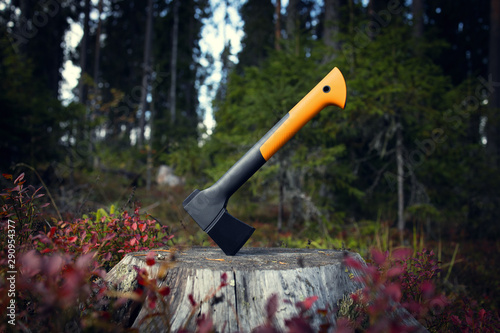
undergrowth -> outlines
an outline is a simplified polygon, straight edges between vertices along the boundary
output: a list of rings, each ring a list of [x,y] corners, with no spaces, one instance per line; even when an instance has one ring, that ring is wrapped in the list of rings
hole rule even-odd
[[[16,178],[11,175],[2,175],[12,184],[0,193],[2,204],[0,211],[0,244],[0,311],[5,319],[0,325],[0,331],[62,332],[66,331],[103,332],[134,331],[115,316],[128,300],[136,301],[151,312],[148,318],[157,317],[163,318],[164,328],[167,332],[172,314],[166,299],[172,292],[170,287],[159,284],[159,276],[150,276],[147,269],[137,269],[136,280],[140,287],[129,293],[116,292],[104,282],[107,272],[129,252],[147,251],[146,262],[150,267],[156,263],[152,249],[170,245],[173,236],[168,228],[147,215],[141,214],[139,204],[131,211],[119,212],[113,207],[67,221],[43,213],[43,208],[47,206],[42,189],[26,185],[23,174]],[[432,332],[495,332],[499,330],[499,315],[497,310],[486,310],[482,303],[447,287],[440,256],[420,246],[401,248],[390,246],[390,240],[380,237],[372,240],[366,264],[346,256],[344,263],[347,269],[357,271],[364,288],[344,297],[338,304],[333,304],[334,314],[315,306],[316,294],[296,303],[297,315],[285,320],[286,332],[411,332],[422,325]],[[194,321],[197,332],[212,332],[222,329],[216,327],[208,314],[200,314],[200,304],[205,303],[228,284],[227,276],[223,274],[218,288],[201,300],[195,300],[192,294],[186,299],[192,310],[185,326]],[[245,330],[257,333],[279,332],[275,318],[279,302],[291,302],[274,295],[268,299],[263,322]],[[311,319],[320,316],[324,319],[321,327],[313,327]],[[302,247],[323,245],[307,241]],[[286,235],[288,242],[293,244],[293,237]],[[345,239],[341,239],[338,244],[343,247]],[[158,274],[166,274],[167,267]],[[189,332],[184,327],[180,332]]]

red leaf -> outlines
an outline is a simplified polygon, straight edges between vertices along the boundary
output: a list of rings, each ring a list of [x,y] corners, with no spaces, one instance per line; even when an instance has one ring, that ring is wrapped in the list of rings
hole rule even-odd
[[[135,238],[131,238],[133,239],[129,239],[131,240],[129,241],[131,246],[133,246],[137,243],[137,239]]]
[[[385,292],[390,298],[396,302],[399,302],[401,298],[402,294],[400,286],[396,284],[392,284],[388,286],[387,286],[385,290]]]
[[[169,286],[165,286],[165,287],[160,288],[158,292],[159,292],[159,294],[163,296],[167,296],[169,295],[171,290]]]
[[[353,257],[349,255],[344,259],[344,261],[345,265],[351,268],[356,269],[360,269],[362,268],[362,264],[356,259]]]
[[[51,227],[49,234],[47,236],[50,238],[52,238],[56,230],[56,227]]]
[[[137,230],[137,224],[135,221],[131,226],[132,230],[135,230],[133,231]]]
[[[304,318],[299,317],[295,317],[288,320],[285,320],[285,325],[288,329],[287,333],[314,333],[314,331],[312,327],[306,322]]]
[[[97,242],[97,233],[93,231],[91,231],[92,235],[90,242],[91,245],[95,245]]]
[[[145,235],[141,237],[143,242],[147,241],[148,239],[148,235]]]
[[[227,286],[227,274],[225,271],[222,275],[221,273],[221,287]]]
[[[68,242],[72,243],[76,242],[77,238],[76,236],[71,236],[73,237],[69,237],[68,240],[67,238]]]
[[[385,254],[380,251],[376,249],[372,249],[371,254],[374,261],[378,266],[383,265],[386,259],[386,258]]]
[[[140,224],[139,225],[139,230],[142,232],[144,232],[146,228],[146,224],[144,223]]]
[[[2,175],[5,179],[10,180],[14,179],[13,178],[12,174],[8,174],[4,173]]]
[[[300,302],[297,303],[297,306],[303,310],[301,311],[306,311],[310,309],[315,302],[317,301],[318,297],[319,296],[313,296],[306,298],[304,301]]]
[[[405,270],[401,267],[396,266],[391,268],[387,271],[387,277],[389,277],[389,278],[401,275],[404,271]]]
[[[279,331],[275,328],[274,328],[269,324],[264,324],[266,325],[257,326],[259,327],[255,328],[250,332],[255,333],[279,333]]]
[[[154,309],[156,306],[156,302],[157,298],[155,294],[150,294],[148,298],[148,305],[149,309]]]
[[[146,255],[146,264],[149,266],[151,266],[155,264],[155,252],[151,251]]]
[[[451,318],[452,322],[456,325],[461,325],[461,321],[458,316],[454,315],[452,315]]]
[[[112,255],[111,252],[109,252],[102,258],[106,261],[108,261],[112,259]]]
[[[266,304],[266,312],[268,320],[271,321],[277,311],[278,307],[278,295],[276,294],[272,294],[269,298]]]
[[[190,302],[192,307],[194,307],[198,304],[197,303],[194,299],[193,294],[189,294],[188,297],[188,298]]]
[[[431,300],[430,305],[435,311],[443,309],[449,302],[447,298],[443,295],[440,295]]]
[[[46,256],[45,258],[48,258],[44,265],[45,265],[45,270],[47,275],[50,277],[54,276],[61,272],[64,262],[63,258],[59,255],[50,256],[50,257]]]
[[[116,237],[116,233],[112,232],[110,233],[108,233],[104,239],[101,241],[105,242],[112,239]]]
[[[316,313],[323,316],[327,316],[328,315],[328,311],[325,307],[325,309],[317,309]]]
[[[40,272],[40,270],[42,265],[41,260],[41,256],[38,255],[35,250],[32,250],[21,256],[21,268],[23,272],[23,276],[24,275],[28,277],[32,277]]]
[[[40,205],[40,208],[44,208],[50,205],[50,203],[47,203]]]
[[[213,324],[213,323],[210,317],[209,317],[204,314],[202,314],[197,320],[197,332],[200,333],[207,333],[212,332]]]
[[[23,173],[21,173],[16,179],[14,182],[14,184],[15,184],[24,179],[25,174]]]
[[[335,331],[337,333],[353,333],[354,331],[350,326],[351,323],[350,323],[349,319],[345,318],[339,318],[337,321],[337,327]]]
[[[481,308],[483,309],[480,309],[478,315],[479,315],[479,319],[482,321],[483,321],[486,313],[485,309]]]
[[[412,249],[406,248],[398,248],[392,252],[392,257],[397,260],[403,260],[407,259],[412,255],[413,251]]]
[[[428,299],[431,298],[434,293],[434,290],[435,288],[432,282],[428,281],[424,281],[420,287],[421,290],[424,297]]]
[[[134,291],[134,293],[138,295],[138,296],[142,296],[144,292],[142,288],[136,288]]]

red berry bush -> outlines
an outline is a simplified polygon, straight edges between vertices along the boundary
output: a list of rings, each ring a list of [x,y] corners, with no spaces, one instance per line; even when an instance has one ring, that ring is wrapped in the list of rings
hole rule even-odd
[[[66,221],[50,219],[42,214],[41,209],[49,204],[40,202],[44,196],[39,187],[25,186],[24,173],[15,179],[11,175],[3,174],[4,179],[13,183],[1,192],[0,229],[0,286],[1,312],[7,314],[11,312],[15,315],[14,322],[17,328],[41,332],[50,332],[80,329],[104,329],[109,326],[110,313],[101,309],[113,310],[109,298],[103,298],[107,293],[107,288],[102,282],[107,270],[114,266],[126,253],[165,246],[173,236],[169,234],[166,226],[160,226],[155,220],[142,217],[137,205],[131,215],[129,212],[115,213],[112,208],[110,213],[101,210],[93,216]],[[14,328],[8,323],[2,321],[0,331]],[[16,280],[13,285],[9,280]],[[16,308],[11,310],[8,306]]]
[[[116,315],[130,299],[151,312],[146,318],[163,317],[168,329],[171,311],[165,297],[171,294],[170,287],[158,284],[158,277],[150,277],[146,269],[136,269],[137,289],[128,293],[120,293],[104,283],[105,273],[129,252],[149,251],[145,262],[150,266],[155,264],[154,252],[149,249],[165,246],[172,237],[167,227],[161,225],[150,217],[141,215],[138,204],[132,211],[117,212],[112,206],[108,213],[102,209],[93,214],[68,221],[52,218],[41,210],[48,205],[41,188],[26,186],[23,174],[16,178],[4,173],[3,178],[11,184],[0,192],[0,313],[10,321],[0,321],[0,331],[66,332],[112,332],[131,331]],[[407,249],[398,249],[389,253],[372,250],[369,264],[363,264],[349,257],[345,259],[346,269],[359,272],[360,280],[365,287],[352,295],[347,295],[338,305],[336,310],[312,309],[317,298],[313,295],[296,305],[299,314],[285,321],[286,333],[313,332],[312,319],[319,315],[324,323],[316,330],[320,332],[413,332],[421,325],[433,332],[498,332],[500,327],[498,314],[484,309],[475,301],[461,294],[452,293],[445,298],[439,274],[439,265],[432,251],[413,252]],[[195,300],[192,295],[184,301],[191,303],[192,311],[188,322],[195,320],[197,332],[211,332],[220,328],[215,327],[209,315],[200,313],[200,304],[208,301],[221,289],[227,287],[227,276],[222,275],[219,288],[202,300]],[[280,301],[275,294],[269,299],[265,310],[266,320],[263,325],[248,330],[257,333],[277,332],[275,315]],[[159,272],[164,275],[169,267],[162,267]]]

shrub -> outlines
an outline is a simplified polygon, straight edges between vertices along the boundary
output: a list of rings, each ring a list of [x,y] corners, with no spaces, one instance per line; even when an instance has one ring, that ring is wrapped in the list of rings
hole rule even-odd
[[[399,249],[390,253],[385,253],[375,250],[371,252],[374,264],[362,265],[354,259],[349,257],[344,260],[347,266],[362,273],[360,279],[366,287],[341,302],[339,315],[348,322],[349,327],[359,332],[412,332],[418,327],[411,323],[409,315],[416,319],[431,332],[498,332],[499,324],[498,316],[479,307],[477,303],[466,298],[456,298],[454,302],[440,292],[437,287],[439,283],[438,279],[439,267],[432,251],[417,252],[414,257],[410,256],[411,250]],[[396,311],[399,306],[407,310],[407,314]]]
[[[65,253],[71,253],[77,256],[95,251],[97,260],[108,270],[121,260],[126,253],[141,251],[164,246],[174,235],[169,235],[167,226],[161,226],[155,220],[142,218],[139,212],[140,207],[136,206],[132,215],[125,211],[121,214],[114,214],[114,207],[112,206],[109,214],[102,209],[97,212],[94,219],[87,217],[70,222],[60,221],[46,233],[41,233],[32,239],[38,250],[42,253],[50,253],[56,251],[61,251]]]
[[[15,299],[16,328],[38,332],[87,331],[117,332],[128,330],[119,323],[112,323],[113,314],[129,297],[151,311],[148,317],[163,316],[167,324],[171,314],[165,299],[171,292],[169,286],[159,286],[157,278],[149,277],[146,269],[137,269],[136,279],[140,287],[127,295],[109,291],[103,280],[107,270],[114,266],[126,253],[164,246],[172,237],[165,226],[160,226],[155,220],[140,215],[138,205],[130,215],[127,211],[118,214],[112,206],[109,212],[101,209],[92,215],[70,221],[54,220],[47,221],[41,210],[47,203],[39,202],[44,196],[40,188],[25,186],[24,173],[16,178],[10,175],[3,176],[13,184],[0,193],[2,204],[0,211],[0,310],[7,315],[7,306]],[[372,264],[364,265],[348,256],[345,260],[346,266],[361,273],[360,279],[366,287],[341,301],[339,308],[336,332],[410,332],[417,326],[409,320],[411,315],[432,332],[499,332],[499,314],[484,309],[477,302],[462,295],[443,296],[439,289],[439,266],[432,251],[423,250],[412,257],[409,249],[398,249],[391,252],[371,251]],[[288,332],[313,332],[310,319],[321,315],[325,321],[318,331],[327,333],[334,325],[328,320],[333,314],[325,310],[310,311],[317,297],[313,296],[297,303],[298,314],[284,322]],[[279,332],[273,323],[279,300],[274,294],[268,301],[265,310],[267,323],[253,329],[255,333]],[[200,304],[214,297],[215,293],[227,285],[227,276],[223,274],[218,289],[198,303],[191,294],[189,298],[192,308],[189,322],[200,310]],[[196,318],[196,332],[210,332],[215,328],[209,315],[202,314]],[[154,253],[150,251],[146,257],[146,265],[155,265]],[[0,332],[11,328],[4,321],[0,326]],[[15,281],[14,298],[11,284],[13,276]],[[397,311],[401,306],[407,310],[406,314]],[[159,270],[164,275],[168,267]]]
[[[1,313],[7,313],[7,306],[11,301],[15,302],[15,324],[22,329],[42,332],[84,330],[118,330],[116,326],[109,323],[113,302],[107,295],[107,287],[101,282],[105,275],[105,270],[115,265],[126,253],[164,246],[173,236],[168,234],[167,226],[160,226],[156,221],[141,217],[138,205],[131,216],[127,211],[115,215],[112,208],[110,214],[102,210],[95,214],[94,220],[88,217],[71,221],[53,221],[53,227],[41,215],[41,209],[49,204],[38,204],[38,199],[44,196],[39,188],[24,185],[24,173],[15,179],[11,175],[3,174],[4,178],[12,182],[12,186],[3,190],[0,196],[2,200],[0,228],[0,240],[2,244],[0,262],[0,285]],[[0,326],[0,331],[4,331],[9,327],[3,322]],[[15,280],[15,288],[11,288],[9,279]]]

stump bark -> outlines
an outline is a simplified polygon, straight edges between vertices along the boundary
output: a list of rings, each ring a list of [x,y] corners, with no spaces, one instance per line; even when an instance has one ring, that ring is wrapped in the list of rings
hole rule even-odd
[[[129,302],[121,320],[130,323],[141,332],[149,332],[168,331],[168,326],[174,332],[183,327],[194,331],[197,318],[202,314],[210,316],[217,332],[249,332],[254,328],[266,322],[266,303],[273,294],[277,294],[279,301],[275,319],[275,326],[283,330],[285,321],[298,313],[296,303],[312,296],[318,297],[311,310],[326,309],[335,314],[336,303],[347,295],[361,288],[361,284],[354,278],[358,273],[345,267],[342,261],[347,252],[332,250],[296,249],[274,248],[244,248],[235,256],[226,256],[220,249],[195,247],[185,251],[170,253],[165,249],[155,249],[155,264],[151,266],[146,265],[146,252],[139,252],[126,255],[107,275],[106,280],[115,286],[116,290],[123,292],[132,291],[137,287],[135,267],[147,269],[150,277],[158,278],[157,283],[161,286],[169,286],[172,292],[164,299],[169,308],[163,308],[162,302],[156,302],[156,308],[152,310],[145,306],[135,309],[133,302]],[[171,255],[175,255],[175,266],[171,268],[162,276],[158,277],[161,265],[171,260]],[[220,284],[223,273],[227,275],[227,285],[214,294]],[[317,329],[322,322],[321,316],[313,316],[312,326]],[[202,305],[193,313],[189,296]],[[348,253],[359,261],[364,262],[358,253]],[[154,313],[162,313],[163,315],[151,315]]]

